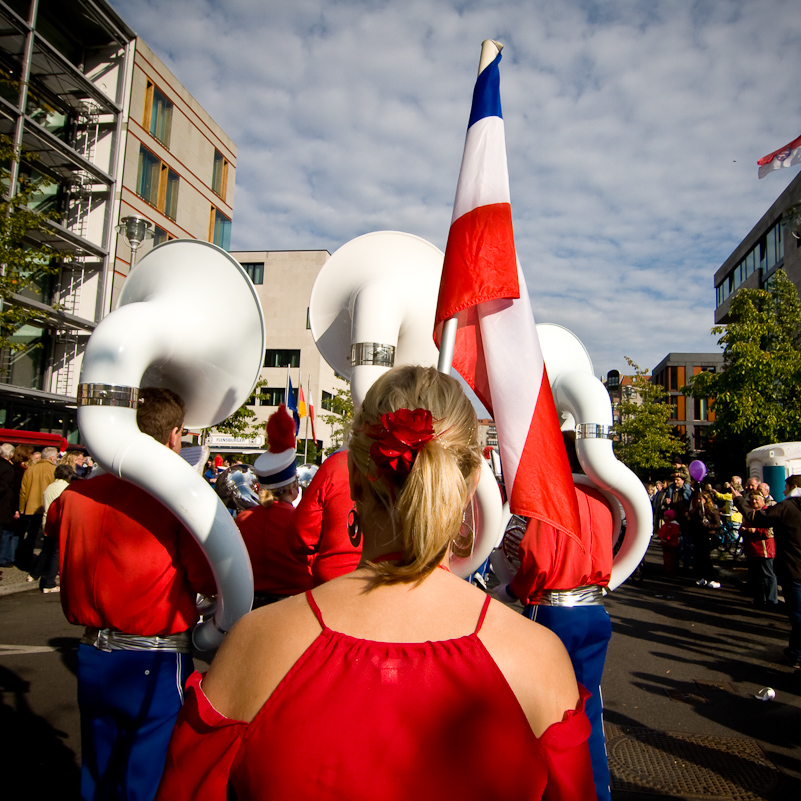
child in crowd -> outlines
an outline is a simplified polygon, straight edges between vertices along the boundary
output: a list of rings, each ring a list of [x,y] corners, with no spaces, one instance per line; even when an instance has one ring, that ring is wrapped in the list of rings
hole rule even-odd
[[[658,538],[660,539],[663,551],[663,559],[664,571],[666,575],[672,575],[676,573],[678,568],[678,555],[680,536],[680,529],[679,525],[675,520],[675,513],[671,508],[664,512],[664,518],[666,522],[660,528],[657,533]]]

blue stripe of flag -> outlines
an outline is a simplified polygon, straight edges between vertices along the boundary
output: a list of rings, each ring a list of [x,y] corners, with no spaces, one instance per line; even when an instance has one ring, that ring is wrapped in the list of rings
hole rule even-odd
[[[468,128],[481,119],[492,116],[502,118],[500,95],[500,81],[499,66],[502,56],[499,52],[493,62],[484,69],[477,78],[473,95],[471,111]]]

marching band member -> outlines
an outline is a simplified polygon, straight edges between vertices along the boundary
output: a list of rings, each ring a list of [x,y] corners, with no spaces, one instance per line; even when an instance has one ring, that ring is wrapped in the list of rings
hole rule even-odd
[[[567,653],[556,636],[513,612],[447,570],[451,541],[459,533],[463,512],[478,481],[481,457],[477,441],[475,411],[456,380],[433,369],[407,366],[390,370],[375,382],[355,416],[349,446],[350,491],[355,504],[352,533],[364,539],[360,568],[298,596],[253,612],[234,626],[205,677],[194,673],[172,740],[158,797],[161,801],[288,798],[397,800],[404,799],[536,799],[542,797],[584,801],[593,793],[587,741],[589,726]]]
[[[268,451],[259,456],[253,467],[262,490],[261,505],[237,514],[236,520],[250,557],[254,575],[254,609],[309,589],[313,586],[309,557],[294,546],[292,521],[295,514],[293,503],[299,494],[296,459],[295,423],[283,405],[267,420]]]
[[[348,521],[353,505],[350,495],[348,479],[347,452],[340,450],[328,457],[323,463],[304,492],[293,519],[293,527],[298,548],[309,555],[312,560],[312,572],[315,586],[355,570],[361,558],[361,545],[353,542],[348,535]]]
[[[148,799],[155,796],[172,727],[182,703],[184,684],[193,668],[190,631],[198,619],[195,594],[215,595],[216,587],[209,565],[193,537],[167,508],[142,489],[106,473],[85,481],[73,482],[52,505],[47,515],[46,534],[59,539],[62,608],[69,622],[86,627],[78,652],[78,699],[81,717],[82,753],[81,798],[90,801],[95,798]],[[142,388],[136,418],[138,429],[179,453],[185,405],[179,396],[167,389]]]
[[[515,516],[507,528],[525,530],[519,545],[520,568],[508,586],[502,585],[493,592],[494,597],[507,603],[522,602],[525,607],[523,614],[554,632],[566,647],[577,679],[591,694],[586,703],[587,714],[593,728],[589,741],[597,799],[610,800],[610,778],[603,731],[601,683],[607,649],[612,632],[610,618],[603,605],[603,588],[609,584],[613,563],[613,517],[608,503],[598,490],[582,485],[575,485],[580,518],[580,542],[548,524]],[[564,439],[574,473],[581,470],[575,454],[575,443],[569,434]]]

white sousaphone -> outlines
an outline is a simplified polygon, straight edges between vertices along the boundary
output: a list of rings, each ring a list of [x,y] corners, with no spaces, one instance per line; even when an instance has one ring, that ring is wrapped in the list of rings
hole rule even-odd
[[[391,231],[382,231],[359,236],[339,248],[323,266],[312,289],[309,313],[312,333],[321,355],[337,373],[350,381],[354,406],[359,405],[376,379],[393,366],[412,364],[436,367],[439,353],[433,341],[434,320],[444,254],[429,242],[410,234]],[[471,575],[490,554],[500,531],[502,504],[496,481],[489,466],[484,462],[478,488],[466,519],[472,519],[476,543],[470,557],[451,557],[451,570],[464,578]]]
[[[576,432],[576,452],[585,476],[573,475],[574,483],[595,487],[606,497],[612,511],[614,530],[619,532],[622,520],[621,507],[626,520],[626,535],[613,563],[609,589],[614,590],[627,579],[640,563],[648,547],[653,529],[651,504],[643,484],[632,471],[615,458],[611,436],[613,423],[611,402],[607,390],[593,372],[592,362],[582,342],[569,329],[553,324],[537,324],[537,331],[562,430]],[[501,549],[493,554],[492,565],[508,584],[517,568],[510,564]]]
[[[248,399],[258,379],[265,347],[265,327],[261,306],[250,279],[235,259],[215,245],[195,240],[171,240],[154,248],[134,266],[122,289],[117,308],[102,321],[90,337],[83,359],[78,398],[78,426],[90,452],[104,470],[138,486],[167,506],[195,537],[209,560],[217,584],[218,604],[213,619],[202,622],[193,631],[193,642],[201,651],[217,647],[233,624],[252,607],[253,577],[249,557],[231,516],[213,490],[185,460],[138,429],[136,421],[139,388],[146,386],[164,387],[179,393],[186,405],[186,427],[205,428],[224,420]],[[211,322],[216,319],[236,320],[236,325],[223,332]]]

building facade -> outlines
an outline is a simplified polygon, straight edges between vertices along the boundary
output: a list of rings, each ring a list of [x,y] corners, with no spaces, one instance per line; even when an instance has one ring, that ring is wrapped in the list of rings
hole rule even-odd
[[[801,291],[801,215],[801,173],[799,173],[716,272],[714,279],[716,297],[715,324],[727,324],[732,295],[740,288],[763,288],[777,269],[783,268],[791,282]]]
[[[314,408],[314,438],[310,418],[301,419],[298,440],[314,439],[319,452],[336,444],[333,427],[322,420],[322,416],[334,414],[332,401],[338,390],[348,389],[348,383],[336,374],[322,357],[313,339],[309,317],[309,299],[317,275],[330,256],[328,250],[316,251],[235,251],[230,254],[241,263],[253,282],[263,308],[266,331],[266,350],[261,375],[262,383],[247,406],[256,416],[258,424],[263,424],[279,405],[287,401],[286,390],[289,377],[296,400],[302,386],[304,402]],[[220,321],[221,326],[235,325],[235,321]]]
[[[675,427],[677,435],[687,443],[687,450],[691,453],[701,454],[708,450],[709,441],[708,428],[714,421],[714,413],[710,409],[711,399],[698,399],[684,396],[680,389],[690,383],[693,376],[705,372],[720,372],[723,368],[723,353],[669,353],[652,371],[651,382],[663,386],[668,395],[667,400],[672,410],[670,423]]]
[[[0,134],[9,138],[22,153],[19,165],[13,165],[8,191],[15,192],[17,171],[49,182],[33,204],[36,209],[57,214],[35,238],[56,250],[58,273],[43,278],[10,301],[36,311],[35,321],[16,330],[11,339],[20,349],[0,351],[0,427],[49,431],[77,441],[75,398],[83,351],[93,329],[113,308],[132,262],[128,240],[116,230],[121,219],[136,216],[148,222],[153,236],[137,254],[170,237],[198,238],[229,247],[237,150],[229,138],[161,62],[104,0],[0,0]]]

